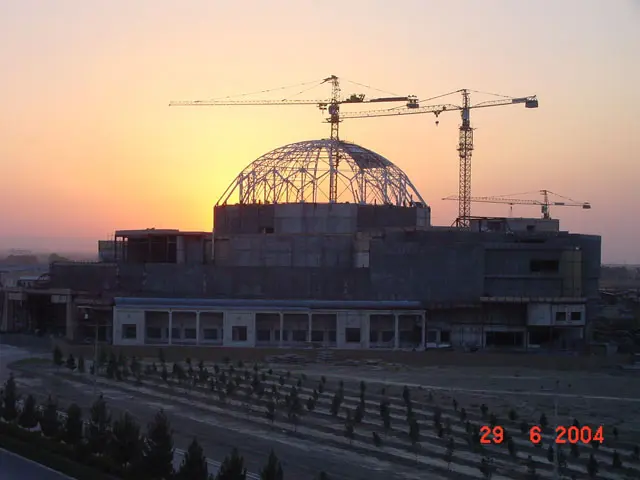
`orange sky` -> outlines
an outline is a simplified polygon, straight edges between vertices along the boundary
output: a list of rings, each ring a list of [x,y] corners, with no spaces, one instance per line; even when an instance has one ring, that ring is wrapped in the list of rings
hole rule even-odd
[[[286,143],[329,136],[328,127],[315,107],[168,108],[169,100],[214,98],[321,79],[333,73],[343,78],[343,93],[381,94],[349,83],[348,79],[401,95],[414,94],[423,99],[461,88],[518,96],[538,94],[541,108],[532,111],[517,105],[473,111],[476,145],[473,160],[473,195],[497,195],[547,189],[578,200],[591,201],[594,209],[558,208],[552,211],[567,230],[603,234],[603,261],[640,263],[637,221],[640,136],[640,68],[636,57],[640,48],[640,7],[633,1],[578,0],[522,2],[483,0],[464,2],[413,1],[257,0],[247,2],[71,0],[23,0],[0,6],[0,57],[5,73],[0,79],[3,100],[0,112],[0,247],[17,246],[17,239],[50,238],[43,245],[63,250],[65,245],[87,244],[118,229],[156,227],[211,230],[213,205],[236,173],[259,155]],[[431,115],[345,121],[341,127],[342,138],[359,143],[389,158],[407,173],[432,209],[434,224],[450,224],[457,212],[457,203],[439,200],[457,192],[457,114],[445,113],[437,128]],[[508,215],[509,206],[476,204],[472,214]],[[329,87],[312,90],[297,98],[322,98],[330,95]],[[538,216],[536,207],[514,207],[514,214]],[[277,98],[296,89],[246,98]],[[478,95],[474,102],[492,98]]]

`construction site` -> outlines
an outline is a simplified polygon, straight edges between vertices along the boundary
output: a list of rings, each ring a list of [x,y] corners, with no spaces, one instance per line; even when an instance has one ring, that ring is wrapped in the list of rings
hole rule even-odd
[[[558,201],[545,189],[540,200],[471,196],[471,158],[474,138],[469,116],[472,109],[511,105],[537,109],[536,96],[508,97],[472,105],[470,90],[457,91],[462,104],[421,105],[415,96],[370,98],[357,94],[342,98],[338,77],[330,76],[319,83],[331,85],[332,95],[326,100],[172,102],[171,106],[314,105],[328,113],[329,139],[298,142],[274,149],[249,164],[232,180],[214,208],[212,232],[146,229],[115,232],[114,241],[102,243],[102,263],[52,263],[49,273],[27,284],[5,288],[2,329],[6,331],[25,329],[64,335],[71,342],[105,341],[118,345],[162,345],[363,349],[395,350],[446,347],[469,350],[489,348],[583,350],[588,342],[589,322],[597,313],[601,237],[564,231],[549,210],[558,206],[591,207],[587,202]],[[449,226],[431,225],[431,207],[399,167],[375,151],[339,139],[339,125],[344,119],[423,114],[441,115],[447,112],[460,113],[458,155],[460,164],[459,195],[447,199],[459,201],[458,218]],[[541,218],[495,218],[471,216],[472,201],[541,206]],[[401,107],[360,112],[341,112],[345,104],[380,104],[398,102]]]
[[[141,422],[159,408],[172,416],[176,448],[184,448],[195,434],[210,458],[222,459],[230,445],[238,445],[247,459],[248,478],[257,478],[260,466],[271,450],[284,462],[285,478],[315,479],[320,470],[339,480],[492,478],[501,480],[574,478],[637,479],[640,471],[638,388],[633,369],[619,368],[622,357],[593,341],[594,323],[602,315],[600,290],[601,237],[564,231],[554,213],[564,207],[588,210],[592,205],[540,189],[538,198],[471,195],[472,109],[499,106],[539,107],[536,96],[512,97],[472,105],[469,90],[457,91],[461,104],[424,105],[414,96],[370,98],[361,95],[341,96],[339,79],[332,75],[319,83],[333,88],[327,101],[173,101],[172,106],[311,105],[329,113],[330,138],[297,142],[276,148],[253,161],[235,176],[213,209],[213,231],[186,231],[161,229],[117,230],[112,240],[100,242],[99,263],[55,262],[46,275],[5,288],[1,330],[48,332],[64,354],[93,361],[91,373],[31,359],[13,364],[21,390],[33,392],[40,403],[52,392],[63,407],[73,403],[88,409],[99,389],[114,413],[128,412]],[[339,128],[342,119],[422,114],[440,115],[448,112],[461,114],[457,152],[460,168],[458,194],[444,199],[458,202],[458,217],[448,225],[433,225],[430,203],[396,164],[370,149],[340,139]],[[484,217],[470,214],[473,202],[539,207],[537,217]],[[600,432],[601,441],[590,437],[561,446],[553,434],[557,425],[575,426],[581,432]],[[343,105],[396,102],[401,107],[352,113],[340,111]],[[481,441],[480,429],[501,427],[503,440]]]

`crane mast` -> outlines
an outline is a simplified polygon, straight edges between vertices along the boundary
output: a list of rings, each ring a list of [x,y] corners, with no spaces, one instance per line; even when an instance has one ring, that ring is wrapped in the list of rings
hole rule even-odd
[[[461,117],[462,121],[459,130],[459,142],[458,146],[459,160],[459,193],[460,199],[458,207],[458,226],[464,228],[468,228],[471,214],[471,204],[470,200],[471,194],[471,159],[473,148],[473,130],[470,124],[470,94],[465,88],[462,92],[463,102],[461,112]]]

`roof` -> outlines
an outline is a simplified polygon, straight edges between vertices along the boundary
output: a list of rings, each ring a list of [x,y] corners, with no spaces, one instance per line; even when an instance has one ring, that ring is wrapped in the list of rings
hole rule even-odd
[[[229,309],[249,309],[254,310],[258,309],[273,310],[330,309],[342,310],[355,309],[384,310],[395,309],[418,310],[423,309],[422,303],[418,301],[364,301],[342,300],[277,300],[255,299],[205,299],[183,298],[154,298],[132,297],[117,297],[113,300],[116,306],[146,308],[172,308],[187,309],[210,308],[215,307]]]
[[[136,237],[163,236],[211,236],[213,232],[191,231],[181,231],[177,229],[163,229],[147,228],[149,229],[125,230],[118,230],[114,233],[116,237],[123,237],[127,238]]]

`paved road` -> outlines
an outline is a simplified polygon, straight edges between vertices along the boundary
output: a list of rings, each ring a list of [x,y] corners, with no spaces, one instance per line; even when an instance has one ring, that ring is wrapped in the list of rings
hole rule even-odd
[[[28,479],[49,480],[73,480],[72,478],[61,473],[55,471],[30,460],[21,457],[5,450],[0,449],[0,478],[3,480],[24,480]]]

